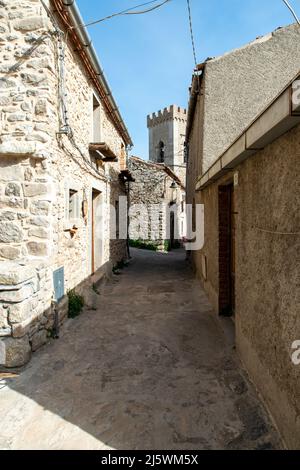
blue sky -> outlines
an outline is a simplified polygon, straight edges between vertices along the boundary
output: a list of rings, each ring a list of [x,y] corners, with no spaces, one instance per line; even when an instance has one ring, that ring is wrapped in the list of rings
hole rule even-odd
[[[118,17],[88,28],[89,33],[92,39],[120,110],[134,142],[135,146],[132,153],[148,159],[148,135],[146,123],[146,115],[174,103],[181,106],[187,106],[189,86],[194,65],[189,29],[186,0],[173,0],[160,9],[146,15]],[[292,23],[294,19],[282,0],[190,0],[192,11],[197,57],[199,63],[209,57],[213,57],[243,45],[250,41],[279,27]],[[144,0],[76,0],[85,22],[91,21],[136,5]],[[300,0],[289,0],[292,4],[300,16]]]

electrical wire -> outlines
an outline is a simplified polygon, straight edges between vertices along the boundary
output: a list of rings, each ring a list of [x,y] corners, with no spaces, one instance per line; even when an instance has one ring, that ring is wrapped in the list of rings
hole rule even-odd
[[[295,19],[298,24],[299,25],[300,25],[300,21],[295,11],[292,7],[287,0],[283,0],[283,1],[287,7],[291,12]]]
[[[55,18],[45,4],[43,0],[41,2],[51,20],[57,35],[58,41],[58,93],[61,123],[60,130],[57,134],[57,138],[62,137],[62,135],[66,135],[71,145],[80,155],[85,165],[85,170],[87,166],[99,180],[107,181],[107,178],[103,177],[94,167],[91,162],[80,148],[76,142],[72,128],[69,123],[67,101],[67,94],[65,86],[66,82],[65,77],[65,51],[66,45],[64,39],[64,32],[59,27]],[[81,163],[65,145],[60,141],[61,146],[71,157],[75,161],[82,167]]]
[[[73,29],[84,28],[95,25],[100,23],[118,16],[137,15],[145,14],[153,11],[161,7],[173,0],[165,0],[161,3],[145,10],[139,11],[133,11],[138,8],[152,4],[157,2],[159,0],[153,0],[151,1],[137,5],[134,7],[121,11],[100,19],[88,23],[70,27],[69,29]]]
[[[188,12],[189,20],[190,30],[192,45],[195,66],[196,68],[198,64],[197,60],[195,44],[193,29],[192,16],[190,4],[190,0],[187,0]]]
[[[247,223],[243,221],[240,221],[241,223],[242,224],[256,230],[261,232],[266,233],[277,235],[281,235],[290,236],[288,235],[295,236],[299,236],[300,234],[300,232],[288,232],[274,231],[266,229],[261,228]]]

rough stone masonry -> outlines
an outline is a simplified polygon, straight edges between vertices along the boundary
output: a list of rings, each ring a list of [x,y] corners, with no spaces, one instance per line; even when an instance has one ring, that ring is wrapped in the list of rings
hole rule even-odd
[[[113,203],[126,191],[119,178],[120,171],[124,166],[124,149],[128,144],[117,130],[99,97],[70,39],[63,41],[65,52],[64,64],[66,105],[69,111],[69,124],[76,142],[76,149],[67,135],[58,134],[61,122],[58,69],[59,42],[53,22],[39,0],[0,0],[0,8],[0,180],[0,363],[8,367],[21,366],[29,360],[31,353],[45,343],[54,325],[53,294],[53,271],[63,266],[65,291],[80,285],[92,272],[92,199],[96,193],[104,204]],[[102,267],[108,267],[126,256],[126,245],[124,240],[109,241],[110,222],[107,210],[104,208],[99,245]],[[93,104],[95,97],[99,99],[101,110],[101,140],[109,145],[118,158],[116,163],[98,163],[89,151],[93,130]],[[66,302],[62,301],[58,321],[62,322],[66,314]],[[76,213],[72,215],[70,197],[76,194]],[[81,208],[84,202],[88,214],[83,214]],[[46,4],[51,10],[52,2],[48,0]]]

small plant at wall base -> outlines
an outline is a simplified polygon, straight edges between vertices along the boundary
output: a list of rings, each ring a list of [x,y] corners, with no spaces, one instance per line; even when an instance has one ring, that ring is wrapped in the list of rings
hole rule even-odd
[[[69,302],[68,315],[69,318],[74,318],[80,315],[84,305],[84,298],[78,294],[76,293],[74,289],[67,291],[67,293]]]
[[[128,267],[129,263],[123,260],[122,260],[116,264],[112,269],[113,273],[117,275],[120,274],[120,270],[125,269],[123,268]]]
[[[130,240],[129,245],[134,248],[145,249],[153,251],[158,251],[158,246],[151,242],[145,240],[138,239],[140,240]]]
[[[164,251],[168,252],[171,251],[171,245],[170,240],[165,240],[164,243]]]

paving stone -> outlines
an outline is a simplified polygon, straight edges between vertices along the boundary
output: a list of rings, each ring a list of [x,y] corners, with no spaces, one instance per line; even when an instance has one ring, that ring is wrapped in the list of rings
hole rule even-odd
[[[0,393],[5,407],[0,407],[1,437],[4,447],[8,441],[11,449],[134,449],[175,450],[280,448],[281,444],[251,384],[243,385],[245,380],[232,351],[228,346],[209,309],[205,294],[185,263],[183,252],[172,252],[168,255],[132,250],[132,259],[128,268],[99,286],[99,295],[93,295],[94,310],[85,309],[82,315],[73,320],[68,320],[61,331],[59,340],[53,340],[33,355],[31,363],[20,376]],[[160,293],[147,289],[152,285],[161,286]],[[43,342],[46,338],[36,330],[37,338]]]

